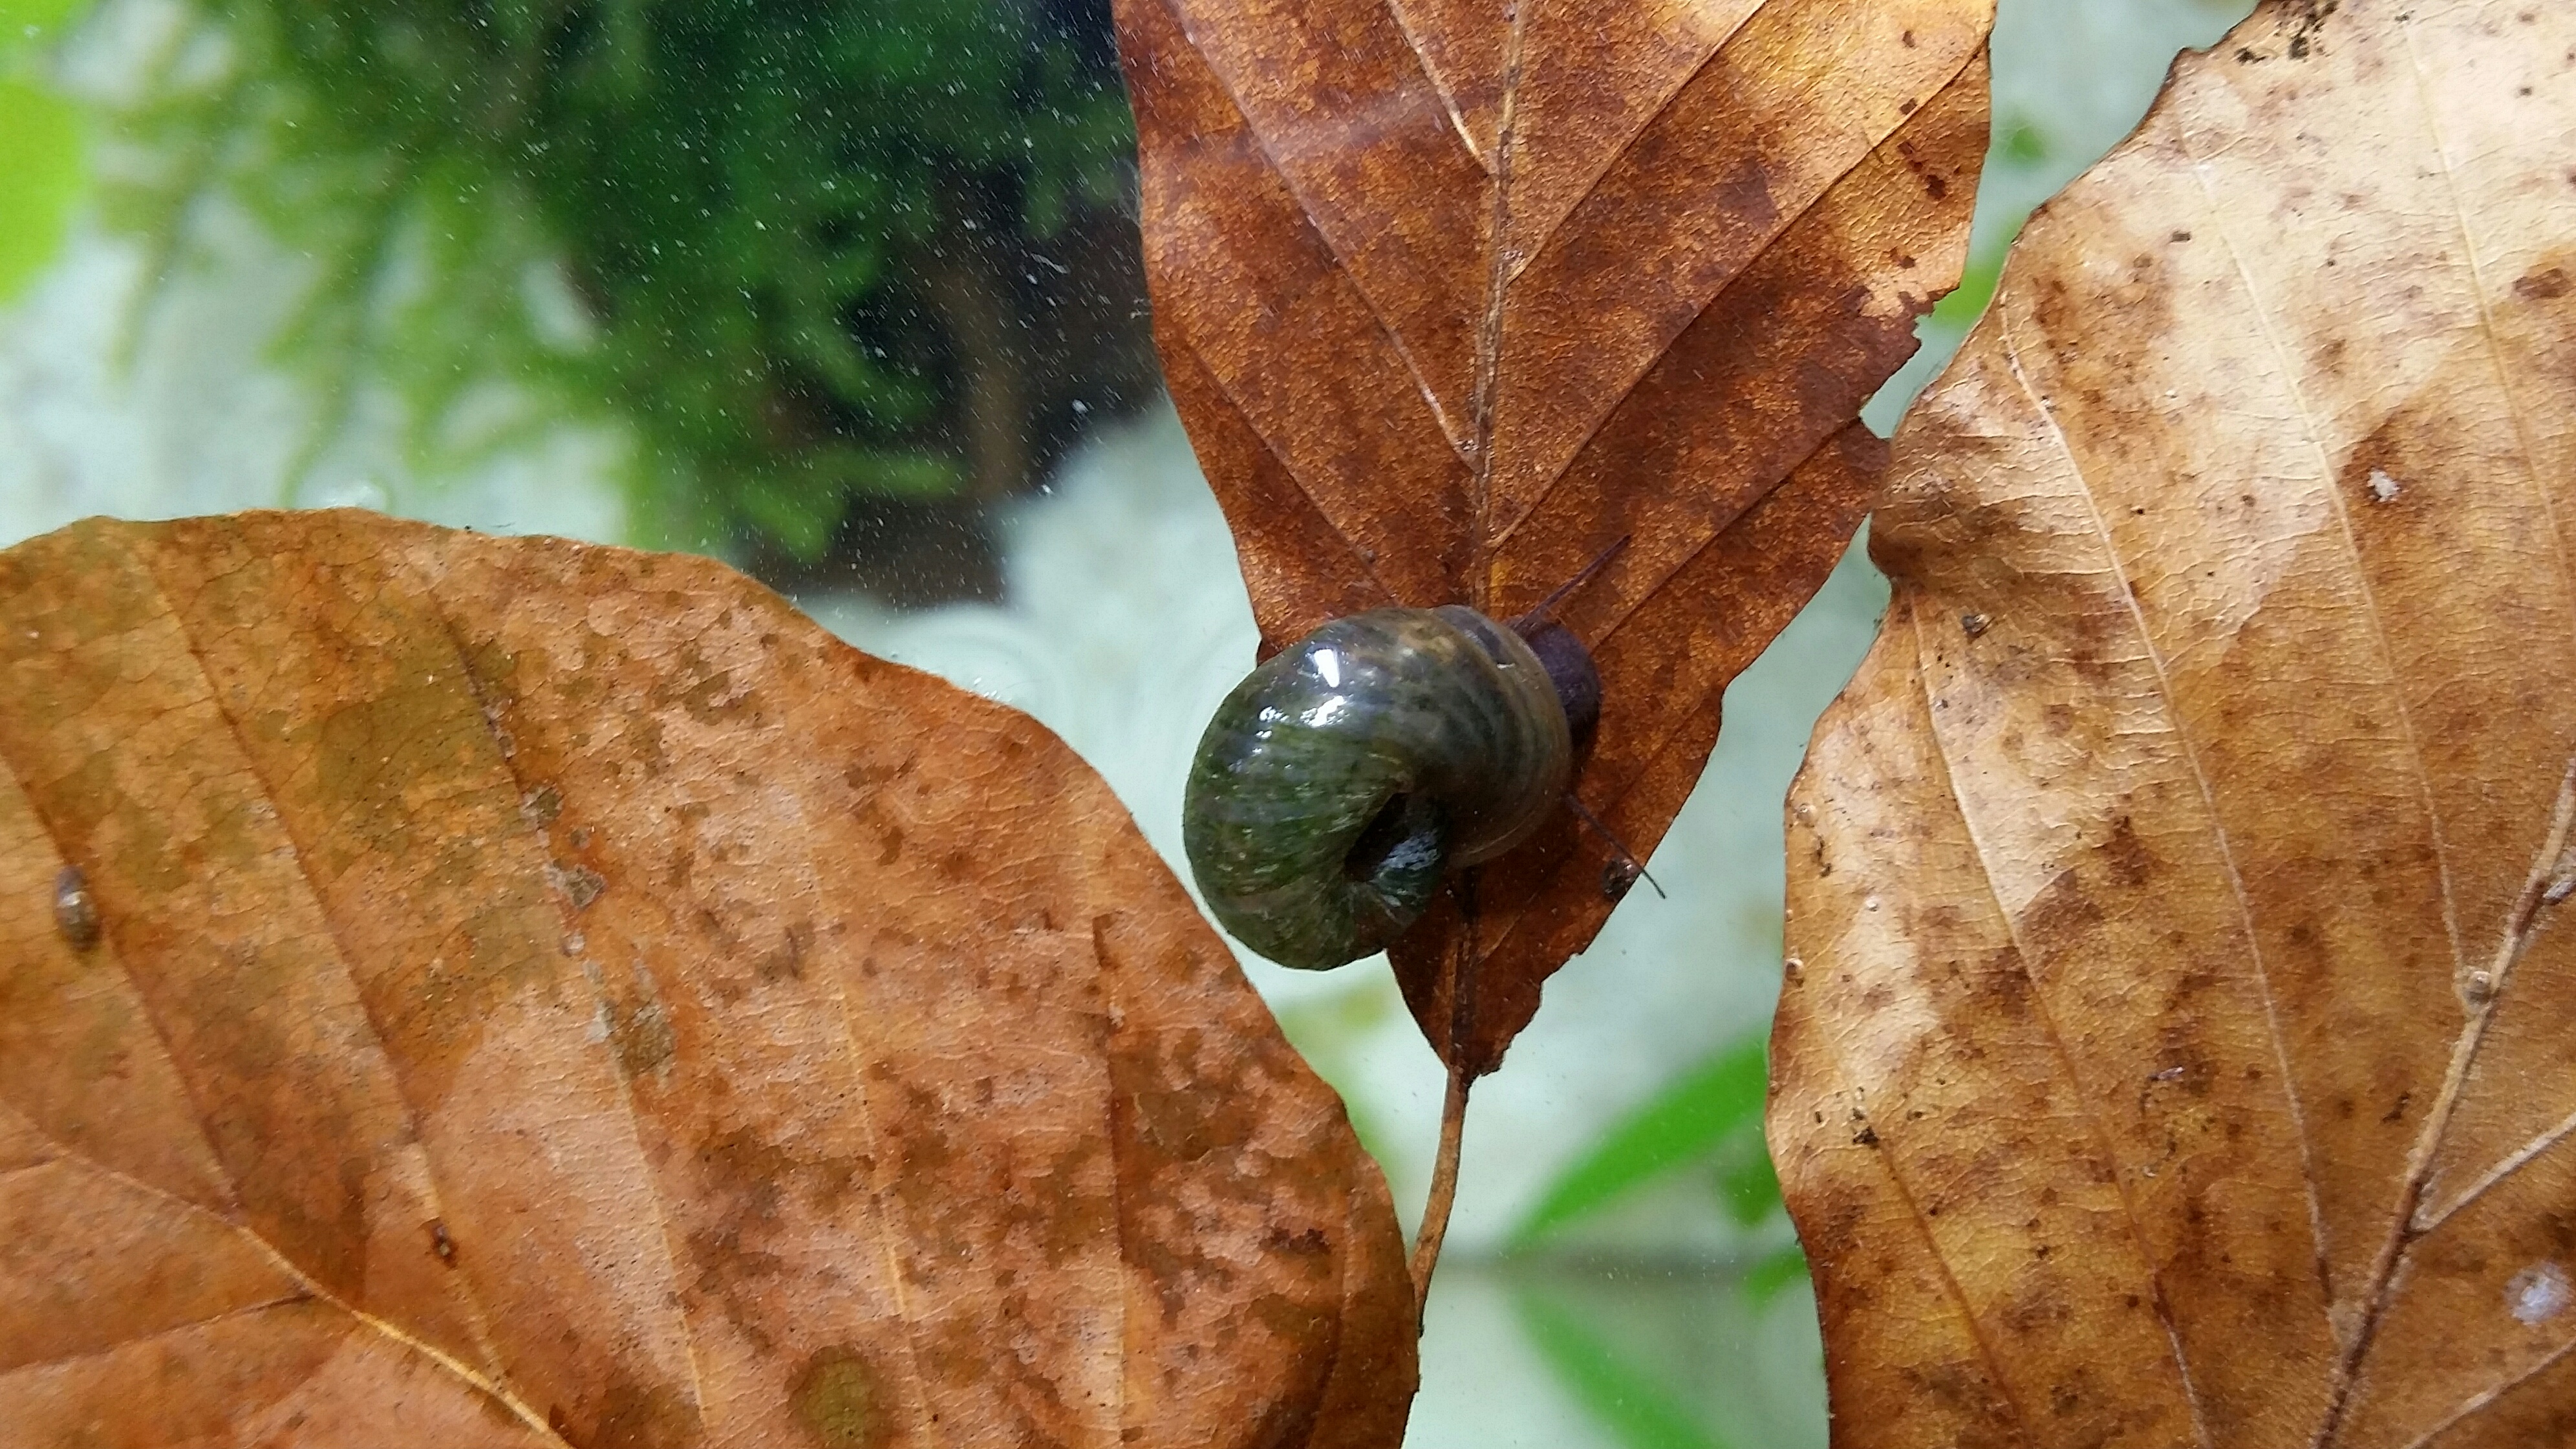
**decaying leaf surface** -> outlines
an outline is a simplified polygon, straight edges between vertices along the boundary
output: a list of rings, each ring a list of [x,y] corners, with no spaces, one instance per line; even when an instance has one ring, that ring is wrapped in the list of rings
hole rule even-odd
[[[1820,1286],[1839,1445],[2545,1446],[2576,1442],[2576,923],[2564,919],[2576,664],[2576,10],[2546,4],[2351,1],[2267,5],[2211,54],[2186,58],[2142,132],[2031,222],[1989,315],[1905,427],[1872,545],[1897,587],[1883,636],[1821,728],[1791,806],[1789,970],[1774,1047],[1773,1147]]]
[[[1575,785],[1580,798],[1641,856],[1658,842],[1714,745],[1721,691],[1820,584],[1856,525],[1884,458],[1856,411],[1914,348],[1913,320],[1959,279],[1986,130],[1988,0],[1731,0],[1700,6],[1361,0],[1117,0],[1120,38],[1140,128],[1145,241],[1158,340],[1174,398],[1235,532],[1258,623],[1274,648],[1331,618],[1382,604],[1469,603],[1500,619],[1531,607],[1624,537],[1625,551],[1559,615],[1594,650],[1605,684],[1599,741]],[[1608,913],[1607,847],[1566,815],[1517,854],[1482,871],[1472,926],[1452,907],[1433,913],[1393,954],[1409,1000],[1435,1045],[1481,1073],[1532,1016],[1544,977],[1591,940]],[[1453,1055],[1447,981],[1466,951],[1476,960],[1475,1019]]]
[[[494,540],[346,513],[77,526],[0,554],[0,1415],[8,1442],[686,1445],[1394,1445],[1414,1377],[1412,1298],[1386,1190],[1330,1094],[1291,1053],[1223,949],[1098,778],[1032,721],[841,645],[767,592],[711,562],[538,540]],[[57,923],[56,886],[67,864],[96,903],[93,944]]]

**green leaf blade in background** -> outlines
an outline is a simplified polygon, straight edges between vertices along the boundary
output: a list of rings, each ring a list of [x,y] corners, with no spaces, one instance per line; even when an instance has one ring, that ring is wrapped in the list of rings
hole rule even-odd
[[[1715,1183],[1721,1205],[1731,1220],[1745,1229],[1756,1228],[1782,1209],[1783,1205],[1776,1173],[1761,1133],[1746,1131],[1731,1137],[1717,1152]]]
[[[1659,1177],[1718,1149],[1734,1136],[1751,1132],[1758,1124],[1768,1087],[1764,1039],[1758,1034],[1734,1044],[1683,1075],[1629,1115],[1556,1179],[1511,1235],[1511,1247],[1525,1249]]]
[[[32,60],[40,45],[67,21],[83,0],[0,0],[0,304],[12,300],[60,249],[88,179],[87,132],[79,108],[32,77]]]
[[[1801,1249],[1792,1243],[1745,1269],[1740,1286],[1747,1301],[1758,1308],[1766,1305],[1784,1289],[1794,1284],[1805,1284],[1809,1277],[1809,1267]]]
[[[1555,1373],[1559,1384],[1625,1449],[1730,1449],[1729,1443],[1709,1428],[1693,1410],[1593,1332],[1576,1314],[1535,1291],[1523,1291],[1513,1296],[1514,1308],[1528,1341]]]

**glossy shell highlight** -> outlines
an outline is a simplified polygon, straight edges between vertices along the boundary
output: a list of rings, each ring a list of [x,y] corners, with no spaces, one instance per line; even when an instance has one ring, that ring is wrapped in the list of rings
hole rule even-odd
[[[1184,793],[1184,844],[1201,894],[1225,929],[1262,956],[1300,969],[1326,969],[1382,951],[1423,915],[1448,868],[1491,860],[1526,839],[1554,810],[1572,770],[1573,740],[1565,708],[1541,661],[1519,635],[1466,607],[1378,609],[1334,620],[1259,666],[1220,705],[1202,738]]]

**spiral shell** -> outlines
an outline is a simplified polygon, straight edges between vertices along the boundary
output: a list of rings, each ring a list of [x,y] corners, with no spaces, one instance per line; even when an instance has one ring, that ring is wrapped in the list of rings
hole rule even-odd
[[[1429,907],[1446,868],[1491,860],[1527,838],[1552,813],[1572,773],[1576,731],[1557,680],[1523,636],[1467,607],[1384,608],[1334,620],[1259,666],[1219,706],[1202,739],[1184,793],[1184,844],[1201,892],[1222,926],[1256,952],[1290,967],[1324,970],[1383,950]],[[1574,646],[1583,680],[1591,680],[1589,660]]]
[[[55,921],[60,935],[75,951],[87,952],[99,943],[101,928],[95,901],[87,886],[84,873],[77,867],[67,865],[60,870],[55,881],[53,904]]]

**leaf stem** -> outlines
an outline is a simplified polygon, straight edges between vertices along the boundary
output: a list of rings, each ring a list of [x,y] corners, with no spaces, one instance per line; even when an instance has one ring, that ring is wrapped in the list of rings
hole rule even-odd
[[[1432,1275],[1438,1261],[1455,1198],[1466,1108],[1473,1078],[1455,1061],[1448,1068],[1448,1085],[1443,1108],[1441,1132],[1433,1176],[1412,1255],[1411,1270],[1417,1296],[1417,1325],[1425,1314]]]
[[[1411,1265],[1417,1300],[1417,1332],[1426,1309],[1430,1282],[1437,1263],[1455,1199],[1468,1096],[1477,1072],[1468,1064],[1466,1049],[1473,1036],[1477,957],[1478,888],[1480,872],[1472,867],[1460,873],[1453,886],[1461,910],[1462,926],[1448,958],[1449,1029],[1446,1050],[1441,1053],[1448,1077],[1433,1177],[1418,1230]]]

